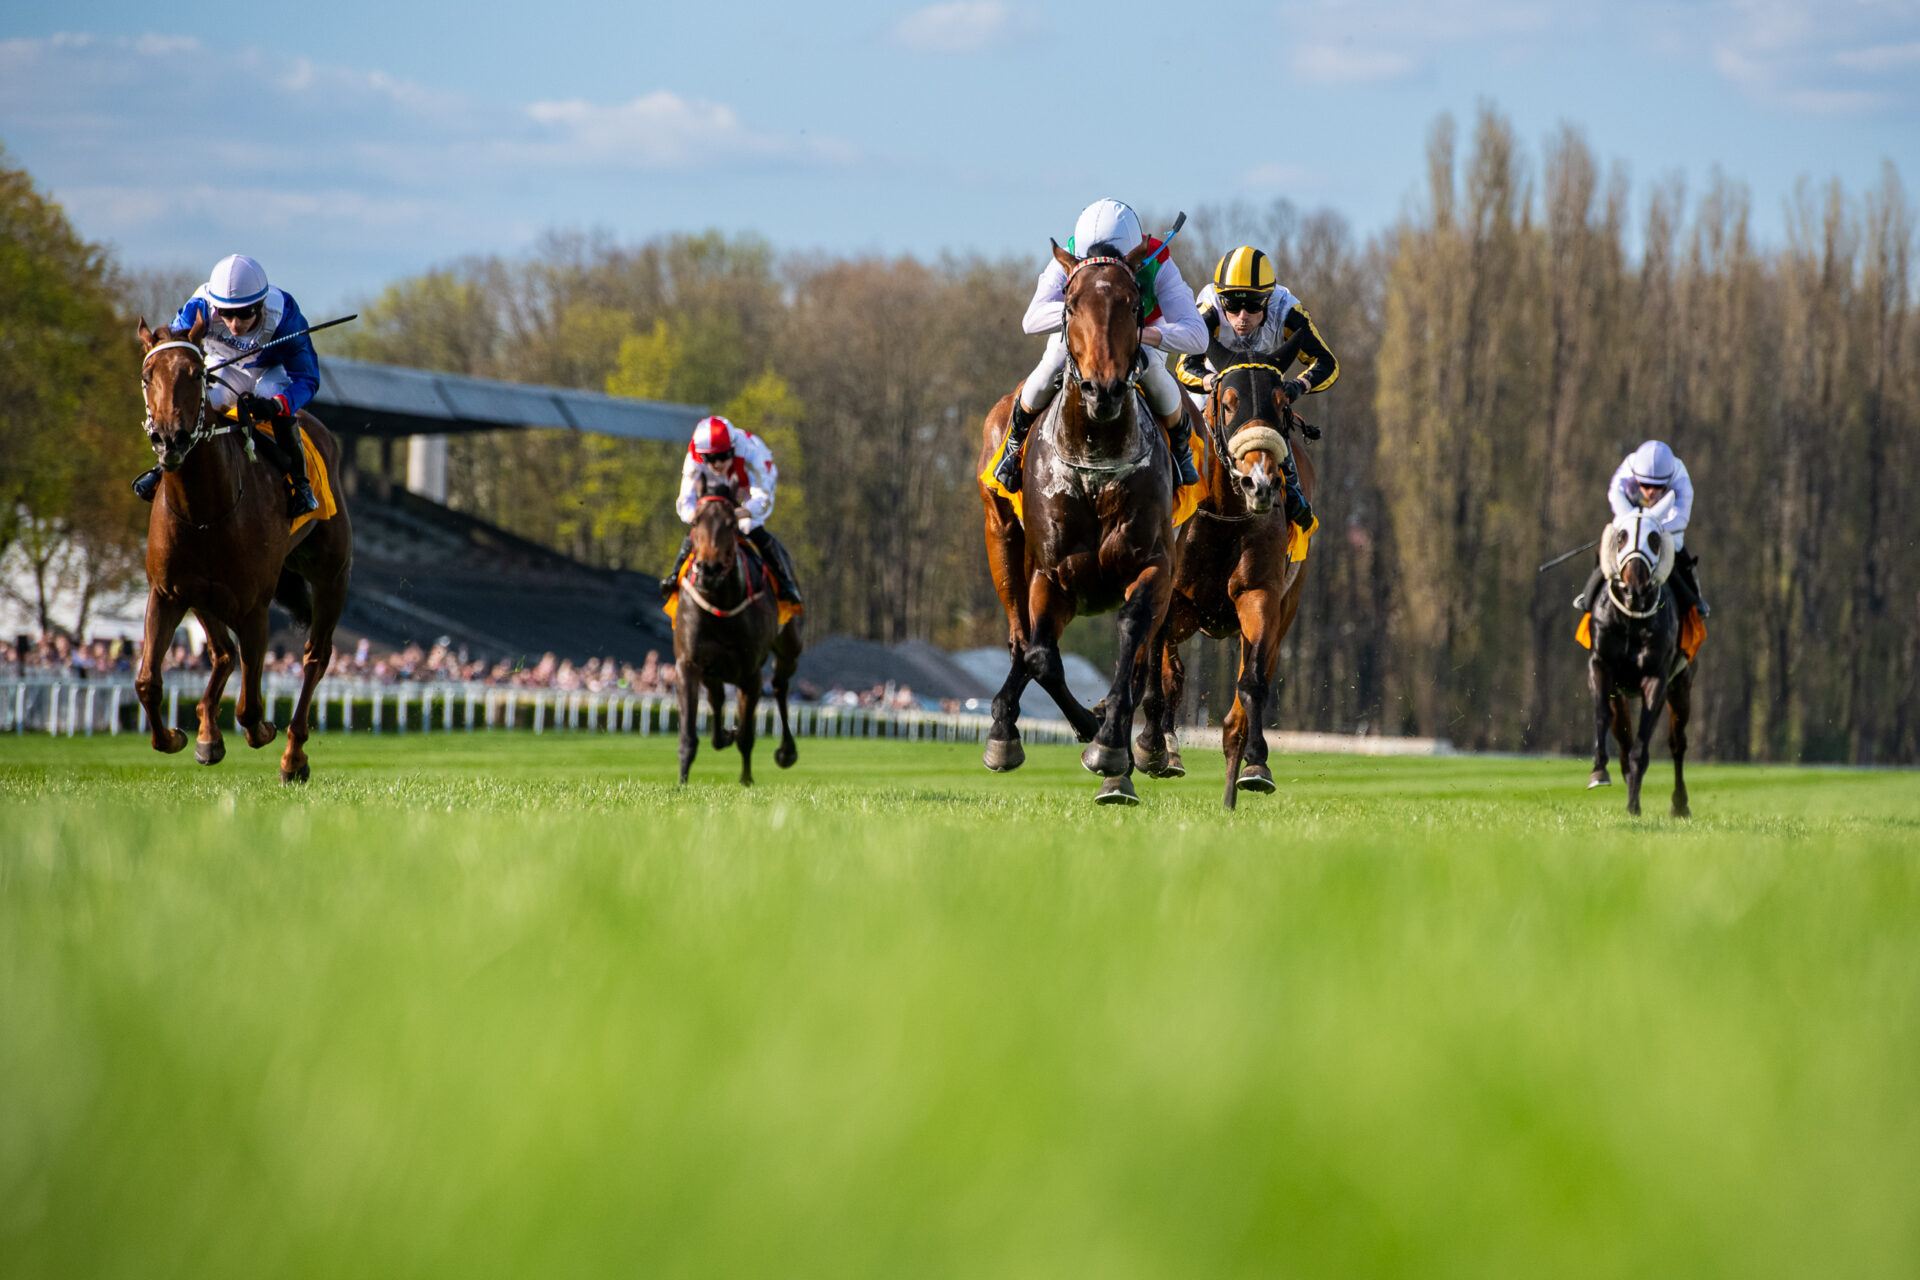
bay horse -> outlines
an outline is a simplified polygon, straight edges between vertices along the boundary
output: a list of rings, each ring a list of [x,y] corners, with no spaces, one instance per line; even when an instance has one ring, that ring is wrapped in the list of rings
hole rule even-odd
[[[762,673],[770,653],[774,660],[772,683],[783,735],[774,757],[778,768],[790,768],[797,759],[797,748],[789,724],[789,688],[802,651],[801,616],[782,623],[771,575],[742,547],[734,495],[727,485],[708,487],[704,475],[696,481],[700,496],[691,528],[692,550],[674,611],[673,628],[680,724],[678,781],[685,786],[698,749],[697,712],[701,689],[705,687],[711,708],[714,748],[719,751],[737,743],[741,756],[740,784],[751,787],[756,712],[762,693]],[[734,731],[725,728],[724,685],[738,688],[738,722]]]
[[[1206,408],[1205,494],[1196,513],[1177,530],[1177,569],[1165,624],[1155,636],[1142,664],[1144,728],[1135,745],[1135,763],[1152,776],[1180,776],[1185,772],[1172,738],[1186,677],[1177,647],[1199,630],[1214,638],[1240,636],[1240,658],[1235,700],[1223,723],[1222,743],[1226,766],[1224,807],[1234,809],[1239,789],[1265,794],[1275,791],[1263,728],[1279,648],[1296,617],[1303,592],[1305,561],[1290,558],[1291,527],[1278,497],[1293,415],[1284,392],[1282,368],[1264,361],[1235,364],[1215,352],[1218,374]],[[1315,471],[1298,445],[1293,446],[1303,492],[1311,503]]]
[[[144,429],[163,471],[150,516],[146,569],[150,587],[136,694],[146,711],[154,749],[173,754],[186,746],[184,732],[164,722],[161,670],[176,629],[190,608],[202,622],[212,654],[212,670],[198,709],[197,762],[214,766],[226,755],[217,712],[237,655],[242,679],[235,718],[249,746],[258,749],[276,738],[276,727],[265,717],[261,681],[270,628],[269,605],[277,599],[307,631],[301,682],[280,764],[283,783],[308,781],[311,766],[305,750],[313,694],[331,662],[334,631],[345,604],[352,561],[351,523],[332,479],[337,513],[290,530],[284,470],[257,456],[250,424],[221,419],[206,401],[205,317],[184,334],[137,324],[144,353],[141,374],[147,416]],[[338,475],[339,445],[319,420],[303,411],[298,417],[332,477]]]
[[[1607,768],[1609,731],[1617,741],[1628,790],[1628,813],[1639,816],[1642,785],[1649,766],[1651,735],[1664,706],[1668,714],[1670,752],[1676,777],[1669,813],[1676,818],[1691,816],[1684,772],[1693,672],[1691,661],[1681,667],[1681,617],[1668,582],[1677,550],[1654,516],[1637,511],[1616,517],[1601,533],[1600,557],[1606,583],[1593,602],[1587,636],[1590,642],[1589,682],[1595,708],[1595,757],[1588,788],[1612,785]],[[1630,696],[1643,704],[1637,731],[1631,724]]]
[[[1021,509],[984,481],[1005,434],[1014,396],[1005,396],[985,418],[979,470],[989,564],[1009,625],[1010,674],[995,698],[984,763],[996,772],[1015,769],[1025,760],[1017,725],[1022,691],[1031,680],[1042,685],[1087,745],[1081,756],[1084,767],[1106,779],[1096,800],[1106,804],[1137,804],[1128,745],[1134,710],[1132,675],[1138,653],[1162,624],[1172,583],[1174,478],[1165,436],[1131,380],[1141,350],[1140,291],[1134,272],[1153,247],[1146,242],[1123,257],[1096,245],[1081,259],[1052,243],[1053,257],[1066,272],[1064,327],[1069,354],[1065,386],[1055,395],[1024,449]],[[1057,642],[1075,615],[1118,610],[1119,657],[1102,718],[1082,707],[1067,688]]]

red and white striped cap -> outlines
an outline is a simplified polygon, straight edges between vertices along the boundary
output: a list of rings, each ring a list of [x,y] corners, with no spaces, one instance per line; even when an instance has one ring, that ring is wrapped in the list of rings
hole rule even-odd
[[[718,453],[730,452],[734,449],[733,428],[724,417],[711,416],[702,420],[695,428],[690,448],[695,455],[703,457]]]

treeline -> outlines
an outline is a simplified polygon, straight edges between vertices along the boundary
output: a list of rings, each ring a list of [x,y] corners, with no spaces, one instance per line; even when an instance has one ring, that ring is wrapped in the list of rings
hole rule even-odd
[[[1714,610],[1697,682],[1696,749],[1718,759],[1920,760],[1919,332],[1911,273],[1915,218],[1892,167],[1869,193],[1802,187],[1790,202],[1784,244],[1757,245],[1745,188],[1718,176],[1699,194],[1667,182],[1637,193],[1569,128],[1531,155],[1497,112],[1483,111],[1463,148],[1449,119],[1434,126],[1419,210],[1365,244],[1336,213],[1302,214],[1288,203],[1199,207],[1176,248],[1187,278],[1202,282],[1223,250],[1246,241],[1268,250],[1341,359],[1339,383],[1304,406],[1326,435],[1312,450],[1320,518],[1301,615],[1283,652],[1275,721],[1287,727],[1436,735],[1474,749],[1585,750],[1589,728],[1584,664],[1569,606],[1588,562],[1537,575],[1535,565],[1594,536],[1607,515],[1603,486],[1620,458],[1645,437],[1666,438],[1690,467],[1699,494],[1690,538]],[[973,474],[980,419],[1039,354],[1018,323],[1053,226],[1036,226],[1034,254],[1017,260],[785,256],[758,239],[686,234],[628,246],[596,235],[554,234],[527,257],[470,259],[393,285],[361,308],[366,322],[327,349],[377,361],[707,404],[772,440],[783,474],[774,527],[797,553],[817,635],[840,630],[888,642],[921,637],[949,647],[1002,643],[1005,626],[985,568]],[[671,446],[541,431],[454,438],[448,454],[451,503],[594,564],[663,569],[683,532],[670,508],[681,459]],[[1200,640],[1189,657],[1198,696],[1218,718],[1232,681],[1233,647]],[[1111,627],[1077,623],[1069,647],[1105,657]],[[380,466],[377,445],[363,441],[362,466]]]

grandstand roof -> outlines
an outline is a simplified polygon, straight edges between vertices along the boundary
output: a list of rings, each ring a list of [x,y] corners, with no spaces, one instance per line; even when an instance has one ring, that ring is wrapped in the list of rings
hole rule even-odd
[[[694,423],[709,412],[705,407],[614,396],[576,389],[520,383],[384,365],[338,357],[321,357],[321,386],[312,403],[315,414],[334,429],[388,436],[437,435],[532,427],[565,429],[631,438],[685,442]]]

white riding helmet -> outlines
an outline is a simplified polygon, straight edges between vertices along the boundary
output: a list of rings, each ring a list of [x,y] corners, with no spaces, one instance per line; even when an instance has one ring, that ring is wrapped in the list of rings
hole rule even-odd
[[[1142,233],[1138,217],[1127,204],[1107,197],[1090,205],[1079,215],[1070,244],[1073,253],[1085,256],[1093,245],[1105,242],[1113,244],[1122,254],[1130,252],[1142,242]]]
[[[261,264],[247,255],[234,254],[222,259],[212,269],[207,286],[208,291],[217,309],[235,310],[247,307],[264,299],[269,290],[267,274]]]
[[[1637,483],[1656,486],[1667,486],[1674,480],[1676,469],[1675,457],[1668,445],[1659,440],[1647,440],[1629,458],[1629,472]]]

